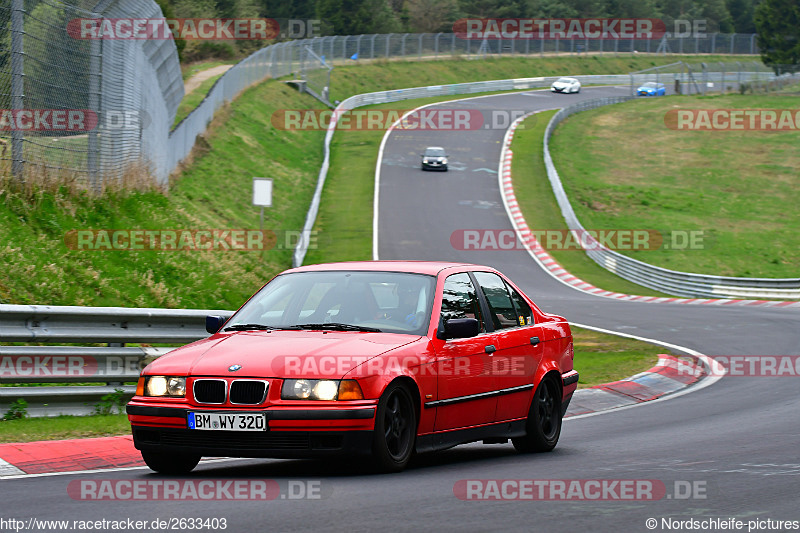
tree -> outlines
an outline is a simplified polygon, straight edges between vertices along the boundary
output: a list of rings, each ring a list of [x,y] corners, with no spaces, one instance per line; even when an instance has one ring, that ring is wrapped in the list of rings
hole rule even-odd
[[[452,25],[456,18],[457,5],[455,0],[407,0],[407,9],[409,17],[410,29],[415,32],[430,33],[441,31],[452,31]]]
[[[317,5],[317,16],[326,27],[331,27],[334,35],[353,35],[377,33],[389,33],[397,31],[400,26],[398,21],[387,0],[318,0]]]
[[[796,71],[800,65],[800,6],[796,0],[762,0],[755,10],[754,20],[758,35],[757,39],[763,62],[777,70],[778,65],[786,65]]]
[[[732,18],[733,25],[735,33],[756,33],[756,31],[753,19],[754,15],[754,7],[753,0],[728,0],[727,6]]]

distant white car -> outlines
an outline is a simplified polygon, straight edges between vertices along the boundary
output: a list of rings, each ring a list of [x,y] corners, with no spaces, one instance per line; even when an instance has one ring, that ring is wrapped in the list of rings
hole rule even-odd
[[[422,159],[421,166],[422,170],[440,170],[447,171],[448,167],[448,161],[446,151],[441,147],[432,146],[426,148],[425,152],[421,155]]]
[[[580,93],[581,85],[578,79],[566,77],[562,77],[555,81],[551,86],[551,92],[568,93]]]

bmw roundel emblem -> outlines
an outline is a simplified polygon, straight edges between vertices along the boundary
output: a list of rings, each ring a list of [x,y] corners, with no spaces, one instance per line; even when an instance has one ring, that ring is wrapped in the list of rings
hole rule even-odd
[[[242,366],[238,364],[233,364],[235,365],[231,365],[228,369],[229,371],[233,372],[237,371],[242,368]]]

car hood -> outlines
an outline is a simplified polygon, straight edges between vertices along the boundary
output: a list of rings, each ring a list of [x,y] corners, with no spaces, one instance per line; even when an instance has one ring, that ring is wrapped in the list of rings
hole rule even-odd
[[[208,376],[234,376],[229,369],[232,365],[242,365],[234,374],[238,377],[299,377],[298,372],[305,371],[309,374],[301,377],[339,379],[351,369],[367,360],[420,339],[420,336],[385,333],[299,331],[256,331],[218,334],[175,350],[151,363],[146,370],[148,374]]]
[[[566,87],[570,85],[571,85],[571,83],[565,82],[555,82],[551,85],[554,87]]]

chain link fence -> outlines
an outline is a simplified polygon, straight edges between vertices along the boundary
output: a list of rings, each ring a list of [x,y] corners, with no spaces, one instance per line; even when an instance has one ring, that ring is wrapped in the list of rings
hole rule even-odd
[[[267,78],[298,76],[317,97],[328,102],[332,67],[376,60],[422,60],[459,57],[477,59],[493,56],[532,56],[549,54],[632,53],[678,53],[757,54],[754,35],[710,35],[700,38],[641,40],[464,40],[451,33],[425,34],[394,34],[322,37],[278,43],[260,49],[223,74],[205,98],[175,129],[170,129],[184,92],[180,66],[173,39],[77,39],[69,29],[84,19],[164,18],[154,0],[75,0],[68,4],[57,0],[6,0],[0,7],[0,172],[21,181],[74,181],[96,191],[132,175],[164,186],[169,176],[190,153],[198,135],[204,133],[215,112],[244,89]]]
[[[108,180],[119,180],[129,173],[138,171],[149,175],[149,154],[168,142],[169,128],[183,94],[183,81],[173,40],[136,40],[86,39],[74,31],[83,21],[107,18],[162,18],[161,8],[152,0],[102,0],[67,3],[51,0],[9,0],[0,7],[0,143],[0,169],[21,181],[57,179],[82,183],[98,191]]]
[[[788,67],[768,67],[758,61],[750,62],[703,62],[693,63],[679,62],[630,73],[631,92],[636,96],[638,88],[650,83],[663,85],[665,94],[686,94],[731,93],[778,92],[798,82],[797,69]]]

